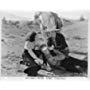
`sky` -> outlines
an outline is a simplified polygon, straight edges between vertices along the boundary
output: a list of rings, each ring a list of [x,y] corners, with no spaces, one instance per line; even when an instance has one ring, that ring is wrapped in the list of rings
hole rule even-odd
[[[55,12],[59,15],[58,16],[69,19],[79,19],[81,15],[82,16],[83,14],[84,17],[89,18],[90,14],[90,11],[79,11],[81,10],[77,11],[61,11],[57,10],[59,11],[52,11]],[[6,15],[10,16],[9,15],[15,16],[14,15],[19,18],[20,17],[22,17],[32,19],[34,18],[35,11],[25,12],[27,11],[4,11],[0,12],[0,13],[4,13],[0,15],[8,14]]]

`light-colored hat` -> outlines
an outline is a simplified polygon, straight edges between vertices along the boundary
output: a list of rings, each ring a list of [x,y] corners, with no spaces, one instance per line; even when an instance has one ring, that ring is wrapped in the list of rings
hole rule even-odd
[[[37,12],[36,15],[36,19],[37,19],[41,21],[40,24],[40,29],[47,31],[52,31],[55,30],[53,31],[61,30],[61,25],[58,29],[57,27],[57,23],[59,25],[62,23],[60,19],[56,13],[50,12]]]

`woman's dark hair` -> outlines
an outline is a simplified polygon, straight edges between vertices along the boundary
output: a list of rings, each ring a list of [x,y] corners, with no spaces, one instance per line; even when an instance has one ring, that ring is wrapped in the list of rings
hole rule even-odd
[[[30,41],[32,42],[35,41],[36,32],[33,32],[30,37]]]

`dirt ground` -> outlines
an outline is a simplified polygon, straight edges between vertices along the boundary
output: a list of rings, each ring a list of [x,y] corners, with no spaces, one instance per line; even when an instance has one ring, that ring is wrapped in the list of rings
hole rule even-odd
[[[21,55],[23,51],[24,41],[25,43],[24,39],[26,34],[32,30],[37,28],[30,29],[30,27],[28,28],[29,27],[18,28],[14,26],[6,25],[8,24],[3,24],[2,27],[2,37],[1,41],[2,41],[1,45],[2,49],[2,53],[1,68],[1,74],[2,76],[6,76],[11,77],[11,76],[20,77],[27,76],[27,75],[23,73],[23,70],[27,67],[23,65],[18,64],[20,63],[18,62],[22,60],[22,59]],[[88,21],[86,20],[84,21],[77,21],[76,23],[76,21],[71,24],[68,25],[63,27],[61,33],[63,33],[65,37],[69,47],[70,51],[70,55],[77,58],[82,60],[83,59],[87,56],[88,50],[87,52],[88,45],[87,47],[88,40],[87,42],[88,38],[87,40],[88,34]],[[76,74],[68,73],[67,71],[67,73],[60,71],[55,70],[54,72],[47,72],[43,70],[41,70],[40,69],[39,74],[41,73],[42,74],[43,72],[43,76],[61,76],[59,77],[68,76],[80,76]],[[85,74],[81,75],[82,76],[86,76],[84,75]],[[86,58],[85,60],[87,60]]]

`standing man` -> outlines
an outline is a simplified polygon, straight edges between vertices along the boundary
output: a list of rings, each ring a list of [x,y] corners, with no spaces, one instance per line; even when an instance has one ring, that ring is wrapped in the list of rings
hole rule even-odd
[[[61,28],[63,25],[61,20],[56,13],[50,12],[40,12],[36,14],[35,19],[36,21],[40,23],[40,28],[42,32],[43,33],[45,33],[43,35],[44,37],[46,32],[46,37],[47,41],[46,39],[47,47],[44,47],[44,50],[42,52],[47,55],[54,55],[55,54],[55,50],[59,52],[59,59],[62,60],[64,60],[67,56],[68,58],[68,55],[69,51],[68,46],[63,35],[60,33]],[[48,63],[52,65],[55,65],[55,61],[57,64],[57,59],[56,61],[52,59],[51,58],[50,62],[48,57]]]

